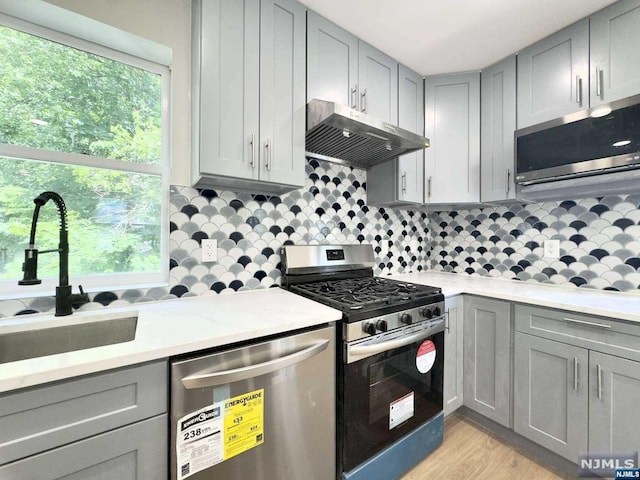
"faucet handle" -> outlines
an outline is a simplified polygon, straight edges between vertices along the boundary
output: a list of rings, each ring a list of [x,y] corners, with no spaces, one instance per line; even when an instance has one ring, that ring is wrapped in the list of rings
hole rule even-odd
[[[81,295],[85,295],[85,293],[83,289],[82,285],[79,285],[79,290]]]

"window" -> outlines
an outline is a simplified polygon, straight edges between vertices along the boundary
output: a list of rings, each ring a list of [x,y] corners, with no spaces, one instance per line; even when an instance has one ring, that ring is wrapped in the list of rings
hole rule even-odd
[[[6,16],[0,16],[0,279],[3,294],[32,296],[51,291],[57,283],[58,254],[52,253],[40,255],[38,273],[45,287],[34,292],[33,287],[17,287],[17,280],[22,278],[22,264],[29,237],[35,197],[43,191],[55,191],[63,197],[67,208],[70,251],[69,259],[70,283],[91,288],[123,288],[128,286],[166,283],[168,271],[166,256],[168,185],[168,113],[169,71],[167,67]],[[58,211],[51,202],[41,209],[36,236],[36,247],[41,251],[58,248]]]

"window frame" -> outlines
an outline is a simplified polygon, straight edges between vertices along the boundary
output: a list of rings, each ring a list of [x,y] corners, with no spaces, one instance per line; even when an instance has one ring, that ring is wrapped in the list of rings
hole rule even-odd
[[[159,164],[145,164],[94,156],[0,143],[0,156],[25,160],[104,169],[157,176],[161,179],[160,247],[161,269],[156,272],[138,272],[82,275],[69,271],[70,283],[76,288],[80,283],[87,292],[107,290],[123,290],[135,288],[149,288],[169,285],[169,218],[171,113],[170,109],[171,91],[171,52],[168,48],[58,7],[54,7],[56,23],[60,23],[60,18],[68,17],[67,21],[86,22],[86,29],[91,31],[92,40],[103,35],[111,45],[126,44],[132,46],[133,53],[129,53],[18,18],[0,12],[0,25],[128,65],[160,75],[162,92],[161,107],[161,156]],[[28,288],[18,285],[18,280],[0,280],[0,300],[54,295],[58,281],[57,276],[42,278],[42,283]],[[165,61],[166,65],[142,58],[138,55],[148,53],[151,59]],[[79,30],[77,22],[72,30]],[[120,38],[113,39],[114,31]],[[34,191],[34,198],[41,192]],[[25,237],[25,249],[29,242]],[[4,2],[0,1],[1,10]]]

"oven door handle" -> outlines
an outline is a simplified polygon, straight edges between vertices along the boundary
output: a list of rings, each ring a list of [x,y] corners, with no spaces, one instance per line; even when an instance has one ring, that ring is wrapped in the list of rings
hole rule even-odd
[[[419,332],[415,334],[384,342],[368,345],[356,345],[347,347],[347,363],[352,363],[358,360],[381,353],[394,349],[402,347],[427,338],[431,336],[435,333],[432,329],[428,329]]]

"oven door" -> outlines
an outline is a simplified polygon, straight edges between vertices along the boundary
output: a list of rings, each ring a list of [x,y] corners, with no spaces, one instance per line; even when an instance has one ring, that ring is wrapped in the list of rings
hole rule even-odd
[[[338,457],[343,472],[348,472],[381,450],[398,440],[443,410],[444,331],[433,333],[433,329],[414,326],[401,336],[368,344],[347,345],[344,357],[340,389],[342,393],[339,446]]]

